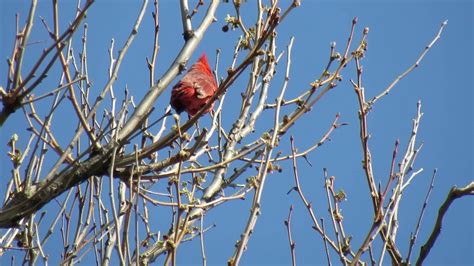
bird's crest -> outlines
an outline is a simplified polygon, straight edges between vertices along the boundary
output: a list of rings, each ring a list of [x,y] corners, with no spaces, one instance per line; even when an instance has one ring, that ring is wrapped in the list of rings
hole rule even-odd
[[[203,53],[199,59],[196,65],[195,63],[195,66],[201,70],[203,70],[205,71],[212,76],[212,71],[210,65],[209,65],[206,53]]]

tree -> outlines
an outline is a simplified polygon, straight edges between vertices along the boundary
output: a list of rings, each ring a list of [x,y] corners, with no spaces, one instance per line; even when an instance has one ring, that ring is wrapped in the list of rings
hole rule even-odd
[[[205,227],[204,216],[218,208],[229,208],[237,199],[245,199],[249,205],[233,255],[229,254],[228,265],[238,265],[251,240],[264,205],[261,200],[272,175],[285,170],[295,179],[288,194],[298,195],[312,222],[313,233],[322,239],[328,264],[338,261],[342,264],[379,263],[389,260],[394,264],[413,263],[421,264],[435,243],[447,210],[454,199],[473,194],[474,183],[461,188],[453,187],[440,209],[433,231],[416,254],[414,248],[436,174],[435,170],[427,193],[420,211],[413,214],[420,217],[414,225],[407,251],[401,250],[397,241],[399,225],[406,217],[400,214],[401,201],[415,177],[423,171],[414,166],[422,145],[417,143],[418,131],[423,113],[419,101],[407,141],[395,141],[388,175],[375,174],[368,117],[401,80],[415,69],[440,38],[447,23],[444,22],[414,63],[384,89],[366,94],[363,66],[368,48],[369,28],[359,27],[357,18],[353,18],[345,44],[330,43],[324,68],[314,72],[304,88],[291,88],[290,80],[295,39],[280,35],[279,31],[299,7],[301,2],[257,1],[257,5],[240,1],[225,3],[215,1],[179,1],[182,36],[184,40],[170,63],[158,58],[163,37],[157,0],[153,4],[145,0],[137,13],[129,35],[121,44],[113,38],[109,48],[108,78],[104,84],[96,84],[92,65],[97,63],[91,55],[91,49],[103,49],[90,45],[88,20],[94,15],[95,1],[78,2],[75,13],[67,24],[62,20],[69,15],[56,0],[48,7],[52,15],[37,14],[44,4],[31,1],[26,23],[21,26],[19,14],[14,44],[8,61],[7,78],[1,91],[3,108],[0,114],[0,125],[22,121],[15,134],[8,139],[11,175],[6,186],[4,205],[0,211],[1,243],[4,254],[17,249],[24,253],[24,262],[57,261],[66,264],[84,262],[134,264],[147,264],[159,259],[173,265],[180,261],[182,243],[191,240],[201,243],[202,261],[206,264],[205,233],[213,231],[214,225]],[[336,187],[346,187],[328,170],[323,170],[325,194],[317,199],[327,201],[328,214],[323,221],[324,209],[317,209],[307,197],[309,189],[302,184],[298,163],[310,155],[346,125],[337,113],[319,140],[311,146],[292,137],[297,125],[312,123],[307,117],[339,86],[350,87],[358,103],[359,152],[363,173],[357,179],[368,187],[361,192],[370,202],[371,215],[362,217],[370,226],[363,229],[365,237],[354,242],[342,214],[346,193]],[[168,107],[170,88],[188,64],[216,19],[222,24],[221,36],[231,36],[223,54],[218,49],[215,56],[214,71],[219,87],[211,101],[192,117],[178,116]],[[128,81],[135,73],[121,73],[122,66],[130,62],[127,57],[146,22],[150,27],[143,31],[150,48],[146,56],[147,80],[141,79],[140,88],[148,88],[142,96],[136,88],[129,88]],[[288,217],[285,221],[293,264],[297,255],[292,233],[293,207],[289,207]],[[51,239],[62,240],[62,253],[55,255],[53,249],[46,248]],[[217,11],[222,5],[231,8],[226,18],[217,17]],[[202,114],[214,101],[216,106],[210,115]],[[145,21],[146,14],[152,9],[152,20]],[[163,74],[157,74],[157,67],[162,67]],[[310,147],[302,151],[297,150],[298,146]]]

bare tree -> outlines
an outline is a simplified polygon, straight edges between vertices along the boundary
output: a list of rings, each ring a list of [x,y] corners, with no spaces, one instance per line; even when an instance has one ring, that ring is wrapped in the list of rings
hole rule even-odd
[[[53,254],[43,247],[53,234],[61,235],[63,249],[60,259],[62,264],[77,264],[86,257],[94,257],[97,264],[109,265],[114,257],[122,264],[146,265],[163,255],[166,264],[176,265],[180,243],[199,237],[202,248],[202,264],[206,264],[204,232],[213,228],[204,228],[203,216],[215,207],[237,199],[251,198],[250,214],[228,264],[238,266],[254,230],[262,207],[261,201],[268,175],[280,170],[279,161],[292,161],[295,183],[294,191],[298,193],[314,224],[313,229],[323,238],[328,265],[332,263],[331,253],[336,254],[342,265],[382,264],[386,254],[393,264],[411,263],[413,248],[433,184],[435,173],[406,255],[396,245],[400,203],[405,189],[422,170],[414,170],[413,165],[421,147],[416,141],[418,129],[423,114],[418,103],[410,137],[403,155],[399,155],[400,141],[395,143],[390,174],[380,187],[373,172],[367,116],[378,101],[392,90],[398,82],[415,68],[441,36],[445,23],[414,64],[371,100],[366,98],[362,81],[362,62],[367,49],[368,28],[358,30],[356,17],[352,22],[346,43],[339,49],[334,42],[330,45],[327,65],[296,98],[288,99],[286,93],[289,83],[294,37],[289,40],[284,51],[279,52],[278,27],[290,17],[293,9],[301,6],[299,1],[257,1],[255,7],[256,17],[253,21],[242,13],[241,6],[248,3],[232,1],[235,13],[225,18],[224,31],[235,30],[242,32],[236,41],[231,65],[219,67],[220,52],[216,53],[214,73],[219,85],[217,92],[199,112],[188,119],[172,113],[171,108],[155,108],[155,102],[184,69],[215,17],[220,1],[197,1],[191,8],[187,0],[179,1],[184,42],[174,60],[162,76],[155,77],[160,35],[159,2],[144,0],[128,37],[116,53],[115,40],[109,48],[109,80],[103,87],[97,88],[91,83],[88,70],[88,37],[87,14],[94,6],[94,0],[78,1],[76,14],[64,31],[60,30],[58,0],[52,0],[52,22],[41,17],[41,25],[34,25],[38,2],[32,0],[25,25],[21,25],[18,14],[12,54],[8,61],[7,81],[0,90],[3,107],[0,114],[0,126],[10,123],[13,112],[22,112],[28,127],[22,128],[8,141],[11,173],[0,213],[0,244],[2,256],[14,248],[24,251],[23,263],[35,264],[40,257],[46,265]],[[365,175],[373,208],[373,223],[360,247],[351,246],[351,239],[344,229],[340,204],[345,198],[344,193],[335,189],[336,178],[325,174],[325,187],[330,220],[325,221],[306,198],[299,180],[297,161],[324,144],[335,130],[344,126],[338,114],[317,143],[300,153],[296,148],[297,140],[291,139],[291,154],[281,154],[276,150],[294,124],[299,122],[329,93],[342,81],[342,71],[355,65],[356,80],[350,80],[359,103],[360,137]],[[153,9],[154,32],[150,34],[153,48],[147,61],[149,76],[146,95],[137,103],[125,87],[123,97],[117,96],[115,85],[123,61],[139,30],[148,9]],[[415,264],[421,264],[436,241],[446,211],[455,199],[474,193],[474,182],[461,189],[453,188],[441,208],[433,233],[422,248]],[[246,86],[241,92],[241,106],[230,127],[225,127],[222,121],[227,92],[238,78],[246,81]],[[25,52],[29,47],[31,32],[39,28],[47,33],[48,43],[29,68],[25,66]],[[72,112],[70,120],[75,126],[75,132],[58,131],[56,116]],[[157,209],[169,220],[167,228],[158,228],[150,221],[150,213]],[[292,260],[296,266],[297,255],[291,229],[292,206],[286,221]],[[256,124],[264,113],[273,114],[272,126],[265,130],[257,129]],[[38,87],[55,77],[58,86],[39,96],[35,95]],[[215,101],[209,124],[199,125],[198,121]],[[56,213],[43,213],[41,208],[51,203],[59,206]],[[282,85],[274,81],[276,71],[285,73]],[[276,100],[269,97],[269,89],[280,89]],[[69,142],[62,146],[57,140],[59,135],[69,137]],[[372,246],[375,242],[381,246],[381,254],[373,254]],[[81,47],[74,47],[73,39],[81,40]],[[24,147],[20,147],[19,138],[28,140]],[[252,168],[258,170],[256,175],[249,174]]]

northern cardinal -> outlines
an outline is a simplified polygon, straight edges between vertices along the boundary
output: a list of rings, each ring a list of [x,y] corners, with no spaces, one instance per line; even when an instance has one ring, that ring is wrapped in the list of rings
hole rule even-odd
[[[170,102],[172,107],[179,113],[186,111],[190,116],[194,116],[209,100],[213,96],[217,89],[217,85],[208,62],[206,54],[204,52],[199,59],[190,69],[185,75],[172,89]],[[204,111],[205,114],[213,108],[213,103],[209,108]]]

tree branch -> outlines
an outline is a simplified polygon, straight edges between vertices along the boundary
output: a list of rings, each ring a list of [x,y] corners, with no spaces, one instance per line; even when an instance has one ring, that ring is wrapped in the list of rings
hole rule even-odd
[[[461,198],[465,196],[474,196],[474,182],[472,182],[466,186],[461,188],[457,188],[456,186],[452,187],[448,194],[446,199],[439,209],[437,219],[431,234],[426,242],[420,249],[420,253],[418,258],[415,265],[422,265],[424,261],[430,252],[436,241],[441,232],[442,225],[443,219],[447,212],[451,204],[457,199]]]

